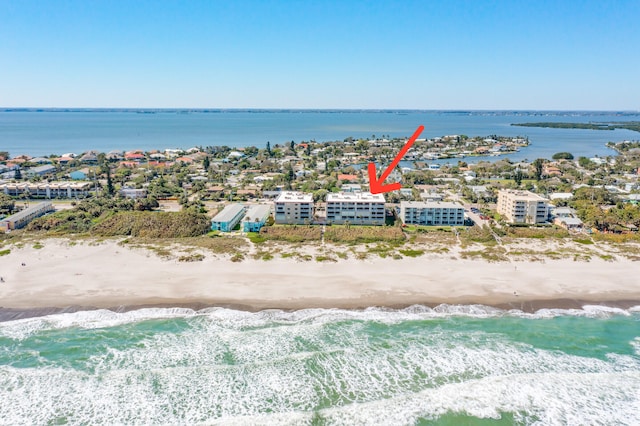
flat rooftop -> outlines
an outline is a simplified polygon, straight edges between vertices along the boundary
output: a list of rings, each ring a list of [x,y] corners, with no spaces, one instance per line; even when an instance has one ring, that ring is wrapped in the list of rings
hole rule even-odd
[[[385,201],[383,194],[373,194],[369,192],[349,193],[342,192],[340,193],[328,193],[326,200],[328,202],[379,202],[384,203]]]
[[[401,208],[442,208],[453,209],[451,208],[460,209],[464,209],[462,205],[450,202],[428,201],[424,202],[416,201],[401,201],[400,204]]]
[[[93,183],[86,181],[75,181],[71,182],[63,181],[57,181],[55,182],[42,182],[34,183],[30,182],[8,183],[0,183],[0,188],[2,189],[6,188],[11,189],[42,189],[51,188],[49,189],[59,188],[68,189],[66,188],[79,189],[90,188]]]
[[[501,190],[498,194],[505,194],[512,197],[516,198],[517,200],[528,201],[546,201],[546,199],[536,194],[529,191],[521,190],[514,190],[508,189],[510,190]]]
[[[282,191],[276,199],[276,202],[313,202],[313,195],[309,193],[305,193],[292,191]]]

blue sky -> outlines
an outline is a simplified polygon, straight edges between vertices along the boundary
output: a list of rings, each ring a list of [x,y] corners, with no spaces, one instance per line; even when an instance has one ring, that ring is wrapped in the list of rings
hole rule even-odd
[[[640,110],[639,0],[626,1],[282,1],[96,1],[84,0],[28,1],[0,0],[0,107],[169,107],[214,108],[348,108]]]

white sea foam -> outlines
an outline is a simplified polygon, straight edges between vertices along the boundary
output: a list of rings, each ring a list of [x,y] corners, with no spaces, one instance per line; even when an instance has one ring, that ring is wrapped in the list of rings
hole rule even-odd
[[[433,418],[452,412],[492,419],[507,411],[526,423],[540,422],[546,424],[639,423],[640,358],[629,355],[614,355],[604,360],[570,355],[557,351],[537,349],[522,343],[508,341],[500,334],[477,331],[453,331],[417,323],[419,333],[378,320],[388,314],[404,319],[443,317],[428,308],[415,306],[404,310],[369,309],[364,311],[310,310],[293,312],[267,311],[255,314],[219,308],[176,315],[192,317],[188,328],[175,333],[152,333],[135,345],[93,354],[82,370],[61,367],[27,368],[0,366],[0,424],[45,424],[63,420],[72,424],[213,424],[305,424],[319,418],[330,424],[412,424],[420,417]],[[157,318],[157,312],[143,318]],[[369,321],[344,321],[365,318]],[[378,324],[374,332],[367,329]]]
[[[104,328],[153,319],[187,317],[196,315],[195,310],[183,308],[145,308],[124,312],[116,312],[104,309],[47,315],[47,316],[28,318],[4,322],[0,322],[0,335],[16,339],[23,339],[34,333],[45,330],[62,329],[74,327],[88,329]]]
[[[597,424],[636,425],[640,423],[640,397],[638,393],[638,384],[640,373],[610,374],[575,374],[553,373],[549,374],[518,374],[503,376],[492,376],[460,383],[447,384],[440,387],[394,398],[322,410],[320,414],[329,424],[342,425],[368,425],[413,424],[420,418],[434,419],[448,413],[458,413],[486,419],[499,419],[502,413],[512,413],[517,423],[542,425]]]
[[[581,309],[541,309],[531,314],[516,309],[505,310],[483,305],[456,305],[442,304],[433,308],[420,305],[415,305],[401,309],[396,309],[372,307],[361,310],[331,309],[305,309],[293,311],[286,311],[273,309],[256,312],[242,311],[224,308],[208,308],[197,311],[186,308],[147,308],[125,312],[115,312],[105,309],[50,315],[32,318],[0,322],[0,336],[16,339],[23,339],[39,331],[75,327],[87,329],[104,328],[153,319],[172,318],[185,318],[204,315],[224,328],[233,329],[243,329],[247,327],[262,327],[279,323],[313,322],[323,324],[340,321],[372,321],[389,324],[404,321],[438,319],[456,316],[484,318],[510,316],[534,319],[541,319],[562,316],[575,316],[595,318],[606,318],[617,315],[632,315],[640,312],[640,305],[626,310],[612,307],[596,305],[586,305]]]

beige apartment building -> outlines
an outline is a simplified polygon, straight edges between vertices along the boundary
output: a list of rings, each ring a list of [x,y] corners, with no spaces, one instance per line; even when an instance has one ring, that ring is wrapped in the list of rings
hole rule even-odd
[[[548,207],[546,199],[529,191],[508,189],[506,190],[500,190],[498,194],[497,211],[508,223],[520,223],[533,224],[546,222],[548,218]]]

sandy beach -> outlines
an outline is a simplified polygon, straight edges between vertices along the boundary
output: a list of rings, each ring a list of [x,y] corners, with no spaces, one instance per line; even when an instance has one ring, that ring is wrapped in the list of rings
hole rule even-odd
[[[235,263],[224,257],[208,255],[200,262],[182,262],[164,259],[147,250],[119,245],[116,241],[71,243],[65,240],[48,239],[38,249],[28,245],[12,247],[10,253],[0,258],[0,307],[12,310],[70,307],[128,309],[138,306],[226,306],[253,310],[273,308],[290,309],[317,307],[361,308],[371,306],[399,307],[415,304],[480,304],[529,310],[545,307],[577,307],[585,303],[602,303],[616,306],[640,304],[640,281],[637,262],[626,259],[607,261],[597,258],[589,261],[549,260],[542,262],[488,262],[484,260],[466,260],[451,254],[433,254],[400,260],[375,258],[363,260],[349,259],[334,262],[301,261],[276,257],[270,261],[249,259]]]

